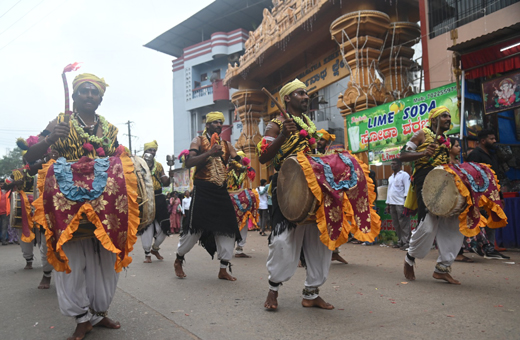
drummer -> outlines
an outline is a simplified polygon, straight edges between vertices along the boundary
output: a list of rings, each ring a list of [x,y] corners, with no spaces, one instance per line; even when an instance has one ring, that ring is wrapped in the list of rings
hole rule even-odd
[[[326,302],[319,296],[319,288],[326,280],[330,266],[332,253],[320,240],[320,232],[315,222],[297,226],[289,222],[281,213],[276,194],[278,176],[276,172],[271,183],[273,210],[271,215],[273,229],[269,239],[269,253],[267,261],[267,267],[269,274],[269,291],[264,306],[269,310],[275,310],[278,306],[277,298],[279,289],[282,283],[289,280],[294,274],[298,265],[301,251],[306,255],[307,275],[303,291],[302,307],[316,307],[326,309],[334,309],[333,305]],[[272,161],[276,170],[279,170],[283,162],[287,157],[300,151],[311,152],[311,148],[316,148],[316,140],[312,136],[316,131],[315,125],[304,113],[308,110],[309,100],[305,84],[297,79],[286,84],[279,92],[280,99],[285,106],[290,118],[286,120],[283,115],[271,120],[266,126],[265,135],[260,143],[260,155],[259,159],[262,164]],[[300,198],[294,197],[295,201]]]
[[[26,261],[26,266],[23,268],[28,270],[33,269],[34,251],[33,240],[35,240],[40,252],[41,261],[43,269],[43,276],[38,286],[38,289],[50,289],[51,276],[53,268],[51,264],[47,261],[47,247],[45,237],[45,230],[40,226],[35,223],[33,227],[32,212],[31,216],[27,216],[28,230],[31,235],[24,235],[23,228],[16,228],[23,256]],[[13,181],[7,186],[19,192],[23,191],[33,193],[36,177],[33,177],[41,166],[41,162],[37,162],[32,167],[13,170],[9,180]],[[25,206],[32,204],[27,194],[25,197],[28,200],[24,202]],[[25,199],[20,194],[20,200]]]
[[[429,111],[428,126],[414,134],[403,149],[400,158],[404,162],[414,161],[415,168],[411,190],[416,191],[408,194],[407,199],[416,195],[418,208],[418,225],[411,237],[408,251],[405,257],[404,268],[404,276],[410,280],[415,280],[414,267],[416,258],[424,258],[429,252],[436,238],[439,254],[432,278],[446,281],[452,284],[460,285],[459,281],[454,279],[450,274],[452,265],[461,247],[464,236],[460,233],[458,216],[444,217],[439,217],[427,212],[422,196],[423,183],[427,175],[434,167],[450,163],[450,142],[445,134],[451,127],[451,116],[447,107],[440,106]],[[409,199],[404,206],[409,209]],[[438,134],[438,140],[436,144],[435,139]]]
[[[119,323],[112,320],[106,316],[107,312],[115,293],[119,275],[114,268],[117,255],[109,251],[96,239],[85,239],[76,241],[69,241],[63,245],[71,271],[70,275],[63,271],[56,271],[55,275],[58,300],[61,311],[64,315],[74,317],[77,325],[71,339],[83,339],[88,332],[95,326],[117,329],[121,327]],[[118,129],[96,113],[97,108],[101,104],[107,85],[103,79],[91,74],[84,73],[76,76],[73,82],[73,92],[74,110],[68,123],[64,114],[60,114],[57,118],[50,122],[42,133],[38,143],[30,147],[24,157],[27,162],[32,163],[42,158],[49,148],[57,152],[60,157],[64,157],[68,160],[76,160],[84,156],[96,158],[100,155],[110,156],[115,153],[118,146],[117,137]],[[123,230],[128,226],[122,225]]]
[[[222,112],[211,112],[206,115],[206,127],[201,136],[195,137],[190,144],[189,154],[185,162],[187,168],[196,167],[194,172],[193,181],[194,186],[191,204],[187,221],[183,225],[181,236],[179,240],[176,258],[174,266],[176,276],[180,278],[186,277],[182,267],[186,255],[199,241],[212,257],[217,251],[220,262],[219,279],[235,281],[234,277],[227,272],[227,267],[231,267],[230,261],[232,257],[235,240],[240,240],[240,235],[234,210],[229,193],[226,188],[227,171],[226,166],[231,158],[240,163],[241,159],[229,141],[221,140],[220,136],[225,118]]]
[[[165,174],[163,166],[155,158],[158,147],[158,143],[155,141],[144,144],[144,158],[150,168],[155,195],[155,220],[148,226],[144,230],[141,236],[141,240],[145,255],[144,263],[151,263],[151,253],[159,260],[165,259],[159,253],[160,247],[170,230],[170,224],[167,201],[165,196],[162,192],[162,187],[169,186],[171,177],[173,177],[173,170],[170,170],[170,176]]]

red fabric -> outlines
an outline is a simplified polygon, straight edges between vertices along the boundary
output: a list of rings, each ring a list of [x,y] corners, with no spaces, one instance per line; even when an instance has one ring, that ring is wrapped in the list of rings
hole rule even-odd
[[[25,237],[30,237],[31,235],[31,230],[33,227],[32,223],[32,219],[29,215],[28,217],[27,214],[26,204],[32,204],[33,200],[33,194],[27,193],[26,194],[28,201],[29,202],[25,202],[25,200],[20,196],[21,207],[22,221],[22,232]]]
[[[7,199],[9,192],[4,192],[0,190],[0,215],[9,215],[10,213],[10,205]]]
[[[519,46],[500,52],[500,49],[513,45],[520,42],[520,37],[512,40],[476,51],[474,52],[465,54],[461,56],[462,66],[464,70],[474,67],[478,67],[465,73],[465,79],[472,79],[494,75],[498,73],[503,73],[514,70],[520,69],[520,55],[515,56],[504,60],[496,61],[497,60],[520,52],[520,46]],[[492,62],[490,64],[479,67],[477,66]]]

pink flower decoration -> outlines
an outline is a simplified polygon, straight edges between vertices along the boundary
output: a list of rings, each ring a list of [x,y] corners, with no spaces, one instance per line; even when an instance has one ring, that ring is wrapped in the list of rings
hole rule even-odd
[[[299,131],[300,136],[305,137],[309,136],[308,135],[307,131],[303,129],[301,131],[300,129],[300,133]]]
[[[87,142],[83,144],[83,148],[89,152],[93,150],[94,149],[93,145]]]
[[[309,139],[309,144],[314,145],[312,144],[316,144],[316,139],[313,137]]]
[[[242,164],[245,165],[249,165],[250,163],[250,159],[246,157],[243,157],[242,160]]]
[[[30,136],[26,141],[26,142],[29,148],[30,147],[35,144],[38,143],[39,138],[36,136]]]
[[[96,152],[98,156],[103,157],[105,156],[105,152],[103,148],[102,147],[98,147],[100,148],[96,149]]]

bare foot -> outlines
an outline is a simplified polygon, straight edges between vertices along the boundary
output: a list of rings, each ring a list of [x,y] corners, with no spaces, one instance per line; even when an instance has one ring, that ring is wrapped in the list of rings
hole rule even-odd
[[[244,253],[238,253],[234,255],[236,256],[234,257],[239,258],[250,258],[252,257]]]
[[[155,255],[158,260],[163,260],[164,258],[160,255],[158,251],[154,250],[151,250],[151,254]]]
[[[264,306],[267,310],[272,311],[276,310],[278,306],[277,300],[278,294],[278,292],[277,291],[269,290]]]
[[[186,275],[183,270],[182,265],[182,261],[178,259],[176,259],[174,263],[174,268],[176,276],[180,278],[185,278],[186,276]]]
[[[121,326],[119,322],[111,320],[110,318],[106,317],[104,317],[100,322],[95,325],[95,327],[103,327],[113,329],[119,329]]]
[[[303,266],[300,260],[298,263],[298,267],[302,268]]]
[[[26,267],[25,265],[24,270],[26,270],[33,269],[32,262],[26,262]]]
[[[348,263],[344,258],[339,255],[339,253],[334,253],[333,252],[331,261],[337,261],[345,264],[349,264]]]
[[[143,263],[152,263],[151,256],[145,256],[145,261],[144,259]]]
[[[229,274],[226,269],[227,268],[220,268],[218,275],[218,278],[223,280],[236,281],[237,279]]]
[[[49,277],[43,276],[41,281],[38,287],[38,289],[49,289],[50,287],[51,277]]]
[[[407,279],[411,281],[415,280],[415,277],[414,270],[413,266],[410,266],[405,260],[404,265],[404,275]]]
[[[452,278],[450,274],[448,273],[440,273],[434,272],[433,274],[433,278],[441,280],[444,280],[451,284],[460,285],[461,285],[461,282]]]
[[[71,338],[70,336],[67,340],[80,340],[84,339],[85,335],[91,331],[93,327],[89,321],[82,323],[78,323],[76,329],[73,334]]]
[[[316,307],[318,308],[331,310],[334,309],[334,306],[326,302],[319,296],[315,299],[310,300],[308,299],[302,299],[302,306],[305,307]]]

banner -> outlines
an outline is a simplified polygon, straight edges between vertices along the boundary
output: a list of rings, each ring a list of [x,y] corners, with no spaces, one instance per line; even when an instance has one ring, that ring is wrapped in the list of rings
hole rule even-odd
[[[374,163],[379,163],[388,162],[394,159],[395,159],[399,158],[401,147],[397,146],[398,147],[391,147],[379,150],[371,151],[370,150],[369,157],[369,161],[371,164]]]
[[[460,130],[460,117],[457,102],[456,84],[452,83],[441,87],[386,104],[346,116],[347,128],[349,143],[349,150],[355,153],[371,150],[379,150],[404,145],[412,136],[416,132],[422,129],[427,125],[429,112],[437,106],[446,106],[451,113],[453,128],[446,134],[457,134]]]

